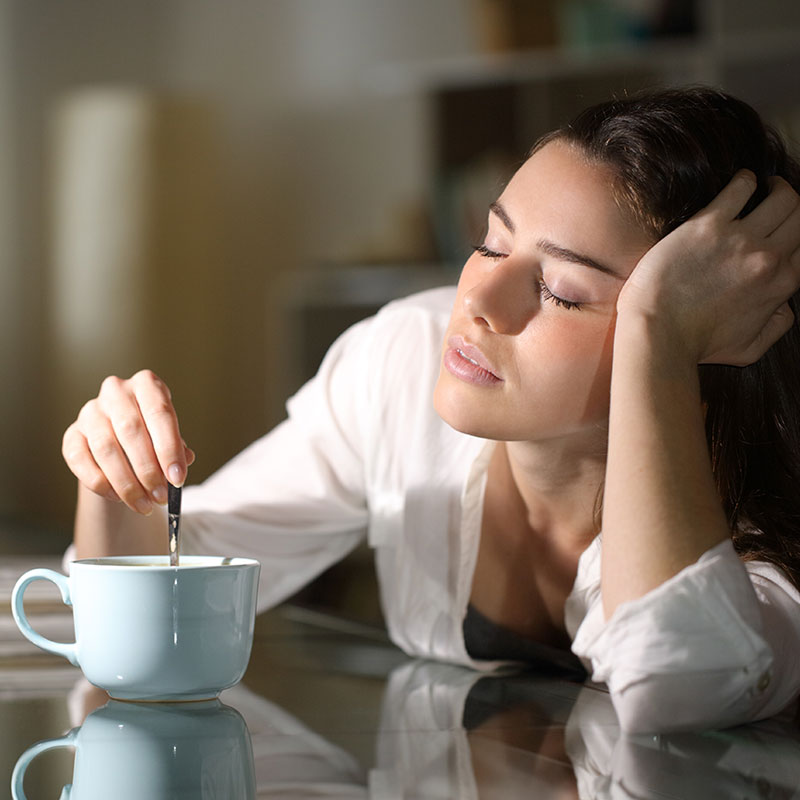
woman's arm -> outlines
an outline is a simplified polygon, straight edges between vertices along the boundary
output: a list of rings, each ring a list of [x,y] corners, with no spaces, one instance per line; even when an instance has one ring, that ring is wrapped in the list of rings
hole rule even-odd
[[[711,471],[706,443],[697,369],[698,362],[744,365],[756,361],[791,325],[794,317],[786,302],[800,283],[800,197],[783,181],[777,178],[770,196],[743,220],[735,219],[756,186],[750,172],[739,173],[712,204],[652,248],[637,266],[620,294],[615,334],[608,453],[603,518],[602,594],[605,616],[610,617],[620,603],[638,598],[679,572],[729,534]]]
[[[677,355],[669,339],[647,317],[625,316],[617,322],[612,379],[608,461],[604,499],[603,522],[602,595],[607,619],[620,603],[640,597],[682,570],[729,534],[712,475],[706,443],[697,366],[688,357]]]
[[[743,365],[757,360],[794,322],[786,301],[800,285],[800,200],[785,182],[777,180],[769,197],[742,221],[735,218],[754,188],[753,179],[743,172],[706,209],[651,249],[637,266],[620,294],[615,334],[606,484],[604,498],[600,596],[576,635],[574,650],[592,661],[595,679],[607,682],[623,729],[629,732],[662,731],[731,726],[777,712],[797,694],[796,657],[775,647],[776,637],[794,640],[792,603],[785,591],[757,593],[729,540],[730,535],[712,475],[706,441],[697,365],[704,362]]]

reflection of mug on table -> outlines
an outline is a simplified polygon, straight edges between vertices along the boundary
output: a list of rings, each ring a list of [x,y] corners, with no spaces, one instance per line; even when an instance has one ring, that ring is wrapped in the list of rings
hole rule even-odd
[[[92,559],[72,562],[69,578],[47,569],[34,569],[24,574],[17,582],[12,597],[12,612],[19,628],[28,639],[46,651],[61,655],[82,669],[88,680],[118,699],[157,700],[209,699],[241,680],[250,657],[260,565],[254,560],[196,556],[183,557],[179,567],[170,567],[167,555]],[[73,606],[76,642],[55,643],[34,632],[24,613],[23,592],[32,581],[43,579],[56,583],[66,604]]]
[[[250,800],[255,797],[255,778],[251,740],[244,721],[238,712],[216,700],[185,704],[132,704],[111,700],[105,706],[92,712],[81,726],[60,738],[41,742],[28,749],[18,760],[12,779],[13,800],[25,800],[23,781],[28,764],[40,753],[54,748],[74,746],[76,750],[73,783],[62,791],[61,800],[87,800],[95,798],[122,800],[134,800],[185,797],[200,800]]]

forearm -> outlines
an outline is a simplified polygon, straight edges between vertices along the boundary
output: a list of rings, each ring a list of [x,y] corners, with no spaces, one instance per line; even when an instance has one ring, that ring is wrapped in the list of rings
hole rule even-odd
[[[619,315],[615,336],[607,465],[602,526],[603,534],[602,587],[604,611],[607,619],[620,603],[640,597],[694,562],[711,547],[730,535],[713,479],[706,442],[697,368],[690,358],[677,354],[668,337],[658,330],[655,321],[636,315]]]
[[[123,504],[107,500],[93,493],[79,483],[79,489],[74,532],[74,540],[76,548],[76,558],[91,558],[112,555],[127,555],[140,554],[144,555],[163,554],[167,552],[168,540],[166,515],[163,507],[155,506],[152,514],[146,517],[132,511]]]

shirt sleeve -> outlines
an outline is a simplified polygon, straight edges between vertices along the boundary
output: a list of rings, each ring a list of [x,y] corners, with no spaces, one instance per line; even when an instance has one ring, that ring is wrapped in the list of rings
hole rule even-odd
[[[775,566],[760,562],[744,565],[728,540],[707,551],[698,561],[641,598],[620,605],[608,621],[604,619],[600,591],[595,593],[573,642],[573,651],[591,662],[594,680],[607,683],[622,729],[630,733],[727,727],[772,716],[796,701],[800,692],[800,594]]]
[[[278,603],[351,551],[364,538],[367,522],[363,451],[366,420],[369,406],[368,357],[371,319],[350,328],[329,350],[317,375],[288,402],[288,419],[243,451],[201,485],[184,490],[181,526],[184,553],[253,557],[262,564],[258,603],[259,612]]]

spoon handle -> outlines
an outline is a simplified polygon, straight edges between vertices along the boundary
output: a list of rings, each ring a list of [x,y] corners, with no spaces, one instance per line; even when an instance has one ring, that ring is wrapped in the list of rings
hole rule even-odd
[[[179,566],[179,539],[181,496],[181,488],[168,483],[168,511],[169,533],[169,544],[170,566]]]

